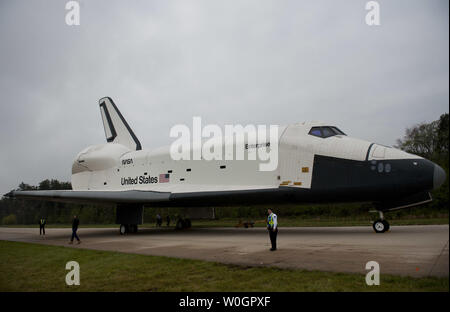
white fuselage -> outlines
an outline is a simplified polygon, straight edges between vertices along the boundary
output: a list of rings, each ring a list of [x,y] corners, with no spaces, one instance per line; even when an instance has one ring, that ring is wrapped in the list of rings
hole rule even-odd
[[[248,154],[251,150],[246,150],[245,160],[173,160],[170,153],[170,147],[165,147],[154,150],[143,150],[133,151],[123,145],[116,143],[109,143],[88,147],[77,155],[72,167],[72,184],[73,190],[108,190],[112,191],[127,190],[146,190],[177,193],[213,191],[251,190],[277,188],[281,186],[287,186],[295,188],[311,188],[311,182],[314,169],[314,156],[319,155],[358,161],[392,159],[421,158],[396,149],[379,145],[372,146],[368,155],[370,142],[342,135],[336,135],[325,139],[308,134],[312,126],[320,126],[324,124],[312,123],[302,123],[279,128],[278,139],[278,165],[274,171],[259,171],[260,161],[248,160]],[[161,180],[161,175],[168,175],[166,179]]]

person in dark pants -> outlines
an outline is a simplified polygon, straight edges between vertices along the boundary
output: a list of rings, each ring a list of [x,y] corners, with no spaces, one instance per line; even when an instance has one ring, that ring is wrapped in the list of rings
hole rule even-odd
[[[170,225],[171,220],[169,215],[167,215],[166,220],[166,226],[169,227]]]
[[[162,218],[160,214],[158,213],[156,217],[156,225],[157,227],[161,227],[162,223]]]
[[[69,243],[69,244],[73,244],[74,237],[75,238],[76,238],[79,245],[81,242],[76,232],[78,232],[77,231],[79,224],[79,220],[75,214],[73,220],[72,225],[72,234],[71,239]]]
[[[268,209],[268,213],[267,228],[269,232],[270,239],[272,247],[270,250],[270,251],[274,251],[277,249],[276,244],[277,235],[278,231],[277,222],[277,215],[273,213],[271,209]]]
[[[40,217],[42,218],[39,221],[40,231],[40,235],[44,234],[43,235],[44,240],[45,238],[45,231],[46,219],[44,217]]]

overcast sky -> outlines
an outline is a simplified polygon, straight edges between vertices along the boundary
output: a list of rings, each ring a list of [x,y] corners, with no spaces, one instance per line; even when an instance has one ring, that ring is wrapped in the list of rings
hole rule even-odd
[[[191,0],[169,1],[80,1],[80,26],[67,26],[65,22],[65,1],[32,1],[0,0],[0,163],[0,190],[2,194],[18,186],[20,182],[35,184],[47,177],[70,181],[72,160],[86,146],[106,142],[98,106],[98,98],[111,96],[146,149],[170,144],[169,129],[180,122],[191,126],[193,116],[201,116],[204,123],[227,124],[287,124],[311,120],[320,120],[337,125],[348,135],[392,146],[406,128],[418,123],[435,120],[448,111],[449,97],[449,0],[379,1],[381,26],[368,26],[365,22],[365,1],[283,1],[277,0],[233,1]]]

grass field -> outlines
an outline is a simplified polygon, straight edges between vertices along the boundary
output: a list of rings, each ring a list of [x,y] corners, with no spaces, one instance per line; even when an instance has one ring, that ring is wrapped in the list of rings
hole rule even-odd
[[[0,291],[165,291],[328,291],[449,291],[449,278],[423,278],[401,277],[381,274],[381,286],[366,286],[364,274],[331,273],[316,271],[293,270],[261,267],[246,267],[227,265],[203,261],[99,251],[25,243],[0,241]],[[74,260],[80,264],[81,286],[66,286],[64,277],[68,272],[65,268],[65,263]]]
[[[347,217],[349,218],[340,217],[332,218],[328,217],[314,218],[288,217],[290,218],[279,218],[280,226],[293,227],[309,227],[332,226],[370,226],[375,219],[375,217]],[[408,216],[395,219],[388,219],[391,225],[422,225],[445,224],[449,224],[449,217],[446,215],[439,217],[424,217]],[[192,227],[233,227],[239,224],[240,219],[232,218],[224,218],[216,220],[192,220]],[[81,223],[79,227],[119,227],[115,224],[85,224]],[[261,220],[249,219],[250,220],[241,219],[241,221],[257,221],[254,226],[257,227],[265,227],[266,225],[265,220]],[[71,227],[71,224],[48,224],[46,228],[62,228]],[[5,227],[39,227],[35,224],[27,225],[1,225]],[[155,227],[155,223],[145,223],[139,227]],[[165,226],[165,222],[163,222],[163,226]],[[173,221],[171,226],[174,226]]]

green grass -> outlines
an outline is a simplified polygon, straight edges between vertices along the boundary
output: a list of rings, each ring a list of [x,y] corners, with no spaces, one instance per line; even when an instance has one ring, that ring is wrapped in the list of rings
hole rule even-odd
[[[371,216],[357,217],[318,217],[314,218],[294,217],[279,217],[280,226],[285,227],[310,227],[333,226],[370,226],[376,218],[376,213]],[[391,225],[426,225],[449,224],[449,218],[447,214],[439,217],[408,216],[391,219],[387,216]],[[233,218],[224,218],[216,220],[192,220],[192,227],[234,227],[239,223],[239,219]],[[103,228],[112,227],[114,228],[119,226],[115,224],[81,224],[80,227],[94,227]],[[255,223],[255,227],[266,227],[265,220],[261,219],[250,218],[246,219],[242,218],[241,221],[260,221]],[[46,228],[64,228],[71,227],[71,224],[48,224]],[[38,225],[29,224],[27,225],[2,225],[5,227],[38,227]],[[155,223],[145,223],[139,227],[145,228],[155,227]],[[163,227],[165,227],[165,223],[163,221]],[[171,226],[175,226],[173,222]]]
[[[87,250],[74,248],[14,242],[0,241],[0,291],[198,291],[342,291],[449,291],[449,278],[421,278],[403,277],[381,274],[381,286],[366,286],[364,274],[331,273],[316,271],[294,270],[260,267],[245,267],[202,261],[120,253],[116,252]],[[65,263],[72,260],[77,261],[80,265],[81,286],[66,286],[65,281]]]

